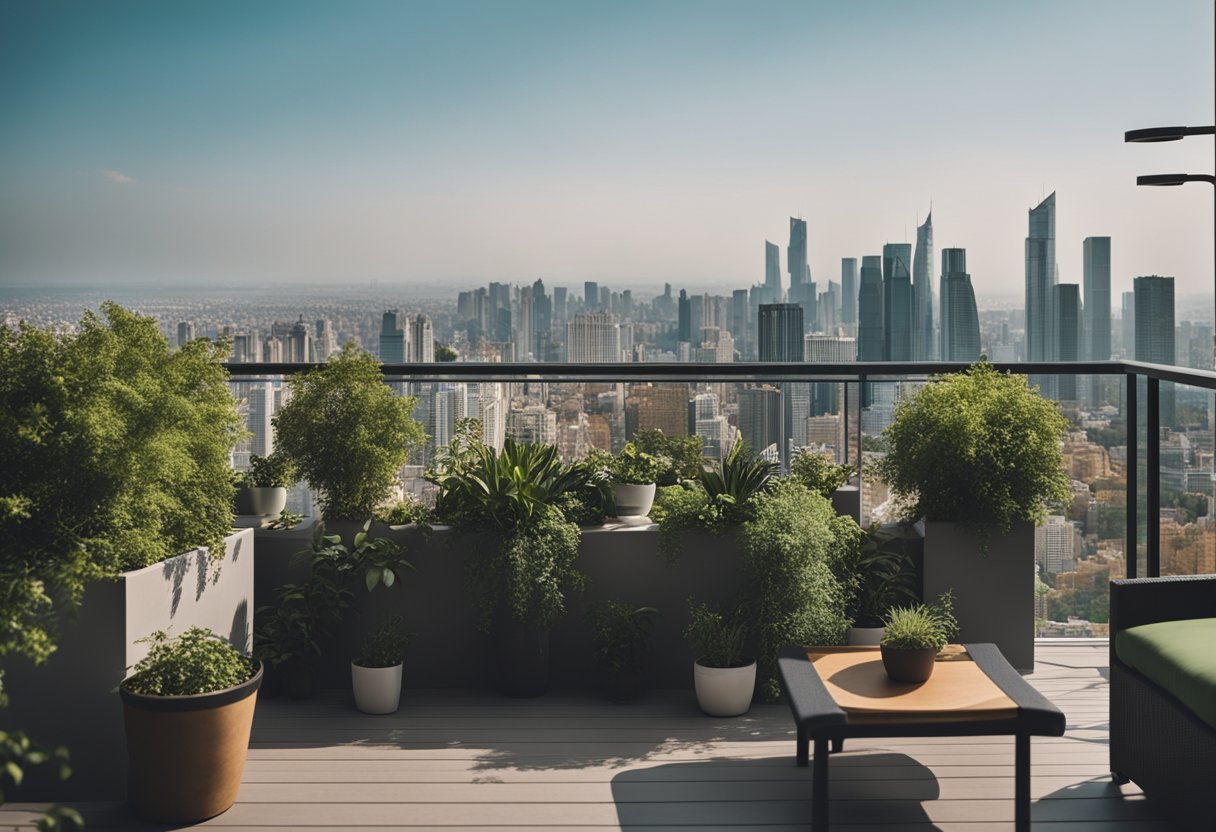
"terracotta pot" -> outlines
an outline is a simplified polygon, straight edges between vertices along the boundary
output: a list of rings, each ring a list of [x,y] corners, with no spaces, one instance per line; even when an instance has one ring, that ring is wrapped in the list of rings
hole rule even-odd
[[[894,649],[883,645],[880,650],[883,663],[888,675],[893,681],[909,683],[922,683],[928,680],[932,675],[938,651],[932,647],[917,649]]]
[[[220,815],[234,804],[238,793],[247,752],[257,692],[264,676],[261,664],[251,680],[226,690],[191,696],[149,696],[134,694],[120,687],[129,764],[128,800],[134,813],[143,820],[164,823],[191,823]]]

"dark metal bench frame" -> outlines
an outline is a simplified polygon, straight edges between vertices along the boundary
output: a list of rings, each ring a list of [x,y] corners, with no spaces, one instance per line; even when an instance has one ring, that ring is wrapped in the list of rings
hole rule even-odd
[[[1065,731],[1065,716],[1059,709],[1025,681],[1009,664],[994,644],[965,644],[965,648],[973,660],[1020,710],[1016,717],[993,720],[961,720],[957,722],[914,722],[890,724],[850,724],[847,713],[837,705],[824,685],[803,647],[784,647],[779,656],[779,674],[797,728],[796,761],[798,766],[807,766],[810,745],[813,741],[815,762],[812,783],[812,832],[827,832],[829,825],[828,776],[829,742],[833,751],[841,750],[845,738],[1011,735],[1015,737],[1015,829],[1019,832],[1030,830],[1030,736],[1062,736]]]

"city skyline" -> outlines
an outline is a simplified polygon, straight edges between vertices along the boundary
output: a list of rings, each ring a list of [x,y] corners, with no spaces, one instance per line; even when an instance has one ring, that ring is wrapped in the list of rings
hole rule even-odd
[[[808,266],[815,281],[837,274],[841,258],[877,255],[886,243],[911,243],[932,205],[937,247],[965,247],[977,298],[1017,296],[1023,274],[1024,212],[1053,190],[1060,194],[1057,259],[1061,283],[1081,283],[1083,239],[1112,236],[1111,291],[1119,296],[1139,274],[1174,274],[1180,295],[1211,291],[1213,222],[1206,188],[1136,189],[1136,173],[1210,168],[1210,138],[1148,147],[1123,145],[1123,130],[1159,124],[1212,123],[1212,5],[1177,0],[1148,8],[1130,3],[828,7],[789,3],[750,5],[622,4],[600,9],[545,3],[415,5],[12,3],[0,10],[0,104],[8,116],[0,130],[0,285],[409,285],[599,281],[633,289],[670,282],[711,291],[763,282],[758,240],[788,242],[788,217],[805,218]],[[884,54],[911,36],[952,49],[920,51],[912,68],[867,67],[865,54]],[[877,100],[891,129],[872,130],[868,114]],[[1126,60],[1149,47],[1153,62]]]

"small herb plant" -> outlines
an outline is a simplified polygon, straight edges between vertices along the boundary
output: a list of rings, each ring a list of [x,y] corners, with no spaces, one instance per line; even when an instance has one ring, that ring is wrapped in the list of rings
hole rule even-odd
[[[814,492],[830,498],[832,493],[844,485],[855,472],[855,468],[848,464],[837,465],[829,460],[826,455],[803,447],[796,453],[790,463],[790,476]]]
[[[660,611],[651,606],[641,606],[623,601],[609,600],[592,605],[588,610],[586,618],[596,640],[595,656],[598,663],[603,667],[610,670],[637,669],[643,654],[648,648],[648,642]]]
[[[619,454],[611,458],[607,468],[613,482],[621,484],[646,485],[655,483],[659,475],[671,467],[671,461],[668,457],[651,454],[641,450],[632,443],[627,443]]]
[[[284,508],[276,518],[268,524],[268,528],[274,530],[282,530],[291,529],[303,521],[303,515],[293,513]]]
[[[391,506],[377,511],[375,517],[386,525],[393,526],[415,525],[425,532],[430,531],[434,518],[434,510],[412,496],[407,496],[405,500],[400,500]]]
[[[288,488],[295,484],[297,477],[295,463],[278,450],[265,457],[251,454],[249,470],[243,473],[239,484],[244,487],[257,488]]]
[[[748,624],[745,610],[741,606],[725,614],[716,606],[689,600],[690,622],[684,634],[692,644],[699,662],[706,667],[723,668],[741,667],[751,663],[744,656],[745,643],[748,635]]]
[[[393,667],[403,662],[404,650],[411,640],[411,635],[403,630],[402,619],[399,615],[388,615],[370,632],[364,641],[355,662],[358,666],[366,668],[382,668]]]
[[[888,615],[882,645],[891,649],[910,650],[933,648],[938,652],[958,636],[957,622],[953,614],[953,600],[951,591],[946,591],[936,603],[894,608]]]
[[[135,694],[151,696],[179,696],[204,694],[237,686],[252,679],[257,667],[227,642],[206,628],[192,627],[175,638],[170,638],[165,631],[157,631],[141,641],[152,644],[148,654],[134,666],[132,675],[121,684],[124,689]]]

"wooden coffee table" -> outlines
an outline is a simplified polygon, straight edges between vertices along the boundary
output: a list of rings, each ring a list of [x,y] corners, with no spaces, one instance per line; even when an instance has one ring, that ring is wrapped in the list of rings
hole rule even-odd
[[[1025,832],[1030,829],[1030,736],[1063,736],[1065,729],[1065,715],[1023,679],[993,644],[949,645],[938,658],[932,677],[923,684],[895,683],[885,675],[878,647],[786,647],[779,656],[779,673],[797,728],[796,760],[799,766],[807,766],[809,746],[813,740],[815,761],[812,785],[812,831],[827,832],[829,825],[828,776],[829,742],[837,752],[846,738],[868,737],[1013,735],[1015,739],[1015,830]]]

